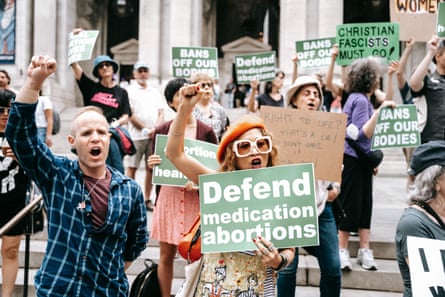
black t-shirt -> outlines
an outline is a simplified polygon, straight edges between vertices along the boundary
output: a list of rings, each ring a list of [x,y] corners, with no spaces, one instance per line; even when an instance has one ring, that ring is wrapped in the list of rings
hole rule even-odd
[[[77,82],[83,96],[84,106],[91,105],[99,107],[102,109],[107,120],[110,124],[114,120],[119,119],[122,115],[126,114],[130,115],[130,108],[128,94],[126,90],[117,85],[111,88],[107,88],[98,82],[94,82],[83,73],[81,77]]]
[[[281,95],[279,100],[278,101],[272,98],[269,94],[265,93],[264,93],[257,96],[256,99],[258,103],[258,108],[261,108],[261,106],[269,106],[284,107],[284,97]]]
[[[9,157],[5,157],[0,152],[0,181],[1,179],[0,188],[0,228],[4,225],[11,219],[21,210],[26,206],[26,193],[28,189],[29,181],[28,177],[23,170],[15,160]],[[9,235],[14,235],[23,234],[24,230],[24,220],[19,223],[8,232]],[[0,143],[4,146],[7,142],[4,132],[0,132]]]

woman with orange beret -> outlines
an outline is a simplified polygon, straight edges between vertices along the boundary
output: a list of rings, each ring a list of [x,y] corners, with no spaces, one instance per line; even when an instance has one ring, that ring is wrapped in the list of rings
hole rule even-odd
[[[204,265],[214,265],[212,270],[214,281],[209,283],[200,280],[194,294],[208,293],[212,296],[221,296],[232,293],[230,288],[240,288],[242,296],[260,296],[269,297],[276,296],[275,287],[276,274],[274,270],[280,270],[293,260],[295,248],[276,249],[269,240],[259,236],[252,240],[258,249],[253,252],[232,252],[203,254]],[[222,138],[217,151],[217,159],[220,164],[219,172],[228,172],[236,170],[259,169],[277,165],[277,150],[272,141],[272,137],[266,129],[262,120],[254,115],[245,115],[228,127]],[[201,92],[197,85],[188,85],[181,89],[182,102],[179,107],[178,112],[170,128],[166,151],[167,158],[186,176],[194,183],[198,184],[198,176],[215,172],[184,153],[184,136],[187,120],[191,115],[195,106],[201,99]],[[243,267],[241,270],[236,267]],[[249,285],[245,288],[245,284]]]

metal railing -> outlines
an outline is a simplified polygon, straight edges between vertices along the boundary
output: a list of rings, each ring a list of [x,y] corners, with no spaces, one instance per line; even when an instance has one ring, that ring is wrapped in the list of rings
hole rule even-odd
[[[39,196],[31,200],[29,204],[28,204],[18,213],[7,223],[0,229],[0,237],[7,233],[11,228],[21,220],[28,214],[33,211],[36,206],[40,203],[43,198],[41,194]]]
[[[30,238],[33,231],[33,220],[32,218],[34,209],[37,209],[43,198],[42,194],[36,195],[35,194],[36,187],[33,183],[30,188],[27,192],[27,200],[28,204],[9,221],[0,229],[0,237],[7,233],[10,229],[20,221],[26,217],[27,217],[27,222],[25,230],[25,249],[24,270],[23,293],[23,297],[27,297],[28,295],[29,264],[30,252]]]

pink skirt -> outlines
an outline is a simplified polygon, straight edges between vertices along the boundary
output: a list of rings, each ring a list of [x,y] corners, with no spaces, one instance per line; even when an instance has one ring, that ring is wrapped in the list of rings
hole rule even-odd
[[[199,195],[197,190],[186,191],[184,188],[167,186],[162,186],[156,202],[156,207],[154,208],[151,226],[150,237],[158,241],[170,244],[177,245],[183,234],[189,230],[199,212]]]

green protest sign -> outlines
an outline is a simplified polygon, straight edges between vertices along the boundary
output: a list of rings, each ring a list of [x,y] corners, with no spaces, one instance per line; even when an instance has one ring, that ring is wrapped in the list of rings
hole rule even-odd
[[[243,170],[214,174],[202,175],[199,179],[199,187],[201,214],[201,240],[203,253],[251,250],[257,249],[251,239],[259,235],[272,241],[277,248],[318,245],[318,219],[315,195],[313,164],[304,164],[278,166],[259,169]]]
[[[339,53],[337,59],[337,64],[342,65],[350,65],[354,60],[370,56],[375,56],[383,58],[388,61],[397,60],[399,59],[399,23],[383,23],[373,23],[347,24],[336,26],[336,42],[339,48]]]
[[[298,60],[298,64],[299,68],[303,69],[312,68],[324,68],[329,66],[331,59],[331,51],[332,47],[335,43],[335,37],[330,38],[326,38],[309,40],[299,41],[296,42],[296,49]]]
[[[373,135],[371,149],[391,148],[402,147],[415,147],[420,145],[420,132],[419,134],[416,106],[412,104],[410,105],[401,105],[394,108],[384,108],[380,110],[378,120]]]
[[[71,33],[69,37],[68,64],[70,65],[75,62],[92,59],[91,58],[92,53],[99,31],[95,30],[90,30],[88,31],[82,31],[76,34]]]
[[[439,5],[438,10],[437,23],[437,27],[436,32],[437,30],[437,36],[440,38],[445,38],[445,2],[440,2]]]
[[[156,137],[155,154],[159,155],[163,163],[153,167],[152,184],[166,185],[183,187],[189,180],[165,157],[165,149],[168,137],[167,135],[157,135]],[[189,139],[185,138],[184,151],[191,156],[206,166],[212,169],[217,170],[219,166],[218,162],[216,160],[216,155],[217,145],[199,140]]]
[[[189,78],[192,74],[197,73],[205,73],[215,79],[219,79],[217,48],[203,47],[172,47],[172,60],[173,76],[177,78]]]
[[[235,56],[235,67],[237,82],[240,84],[249,84],[252,80],[265,81],[272,81],[275,77],[276,58],[275,51],[269,52],[241,55]]]

